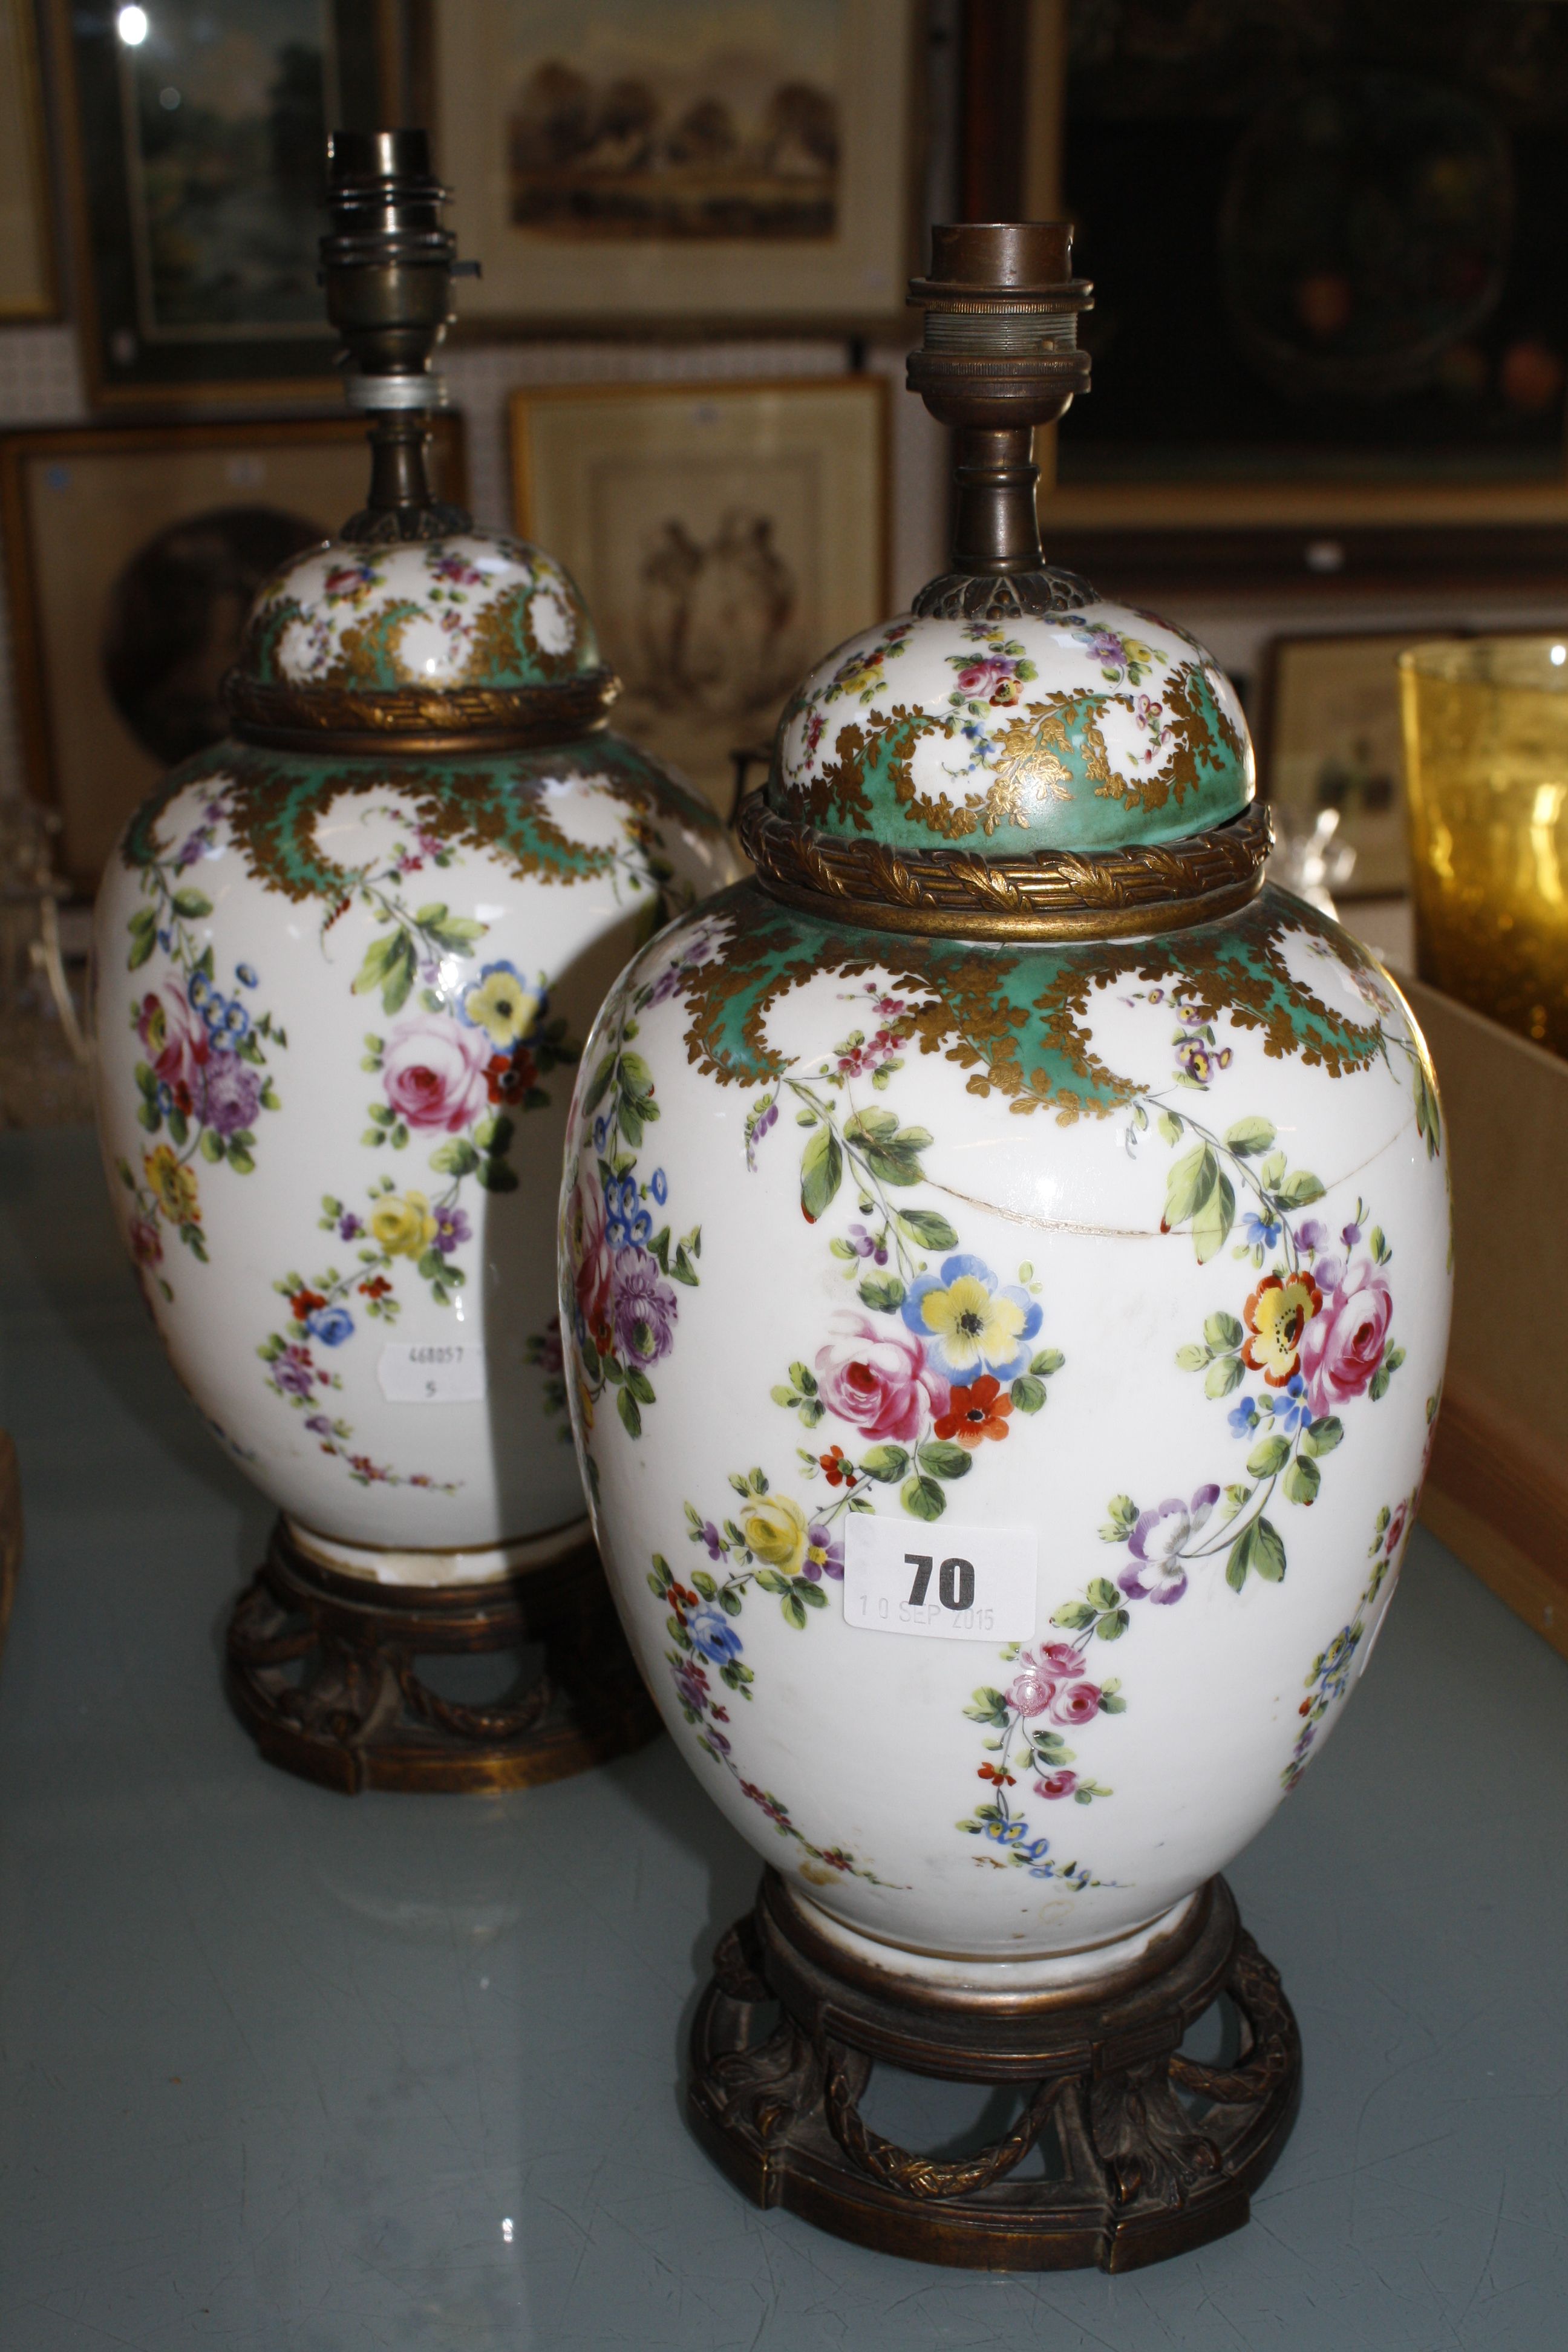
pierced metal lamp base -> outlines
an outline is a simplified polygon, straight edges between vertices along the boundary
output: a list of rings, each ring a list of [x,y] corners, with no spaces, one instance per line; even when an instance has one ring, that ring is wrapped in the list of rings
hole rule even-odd
[[[1225,1881],[1211,1880],[1179,1924],[1114,1976],[1068,1990],[1005,1998],[915,1983],[835,1946],[770,1870],[753,1912],[723,1937],[692,2030],[688,2114],[700,2139],[742,2192],[762,2207],[782,2204],[832,2233],[906,2258],[968,2267],[1031,2270],[1096,2266],[1117,2273],[1169,2257],[1242,2227],[1250,2199],[1291,2129],[1301,2066],[1299,2034],[1277,1972],[1244,1930]],[[911,2072],[973,2084],[1016,2084],[1026,2103],[1013,2129],[987,2147],[951,2161],[906,2152],[868,2127],[859,2107],[877,2059]],[[1179,2052],[1187,2030],[1224,1993],[1240,2012],[1241,2053],[1232,2066],[1200,2064]],[[1017,2177],[1037,2142],[1047,2159],[1044,2177]],[[776,2023],[757,2016],[776,2002]]]
[[[384,1585],[334,1572],[305,1556],[279,1520],[262,1567],[235,1604],[226,1633],[227,1679],[233,1703],[268,1762],[349,1794],[366,1789],[457,1791],[534,1785],[572,1775],[647,1742],[660,1726],[626,1644],[591,1541],[550,1564],[488,1583],[426,1588]],[[470,1706],[443,1696],[420,1676],[416,1662],[433,1655],[543,1649],[542,1668],[496,1705]]]

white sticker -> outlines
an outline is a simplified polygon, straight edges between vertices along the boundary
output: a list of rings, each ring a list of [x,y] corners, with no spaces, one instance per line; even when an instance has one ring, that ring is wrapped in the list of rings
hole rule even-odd
[[[1036,1633],[1037,1538],[1034,1529],[926,1526],[918,1521],[850,1514],[845,1527],[844,1616],[850,1625],[873,1632],[993,1642],[1027,1641]]]
[[[383,1345],[377,1374],[383,1394],[389,1402],[418,1403],[454,1403],[483,1401],[487,1392],[485,1350],[482,1346],[460,1342]]]

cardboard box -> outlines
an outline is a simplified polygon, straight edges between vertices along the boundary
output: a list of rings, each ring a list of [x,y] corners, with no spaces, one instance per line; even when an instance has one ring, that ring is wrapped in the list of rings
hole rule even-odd
[[[1456,1289],[1452,1341],[1439,1422],[1421,1516],[1437,1537],[1564,1656],[1568,1648],[1568,1061],[1536,1046],[1403,972],[1397,976],[1427,1039],[1442,1096],[1453,1202]]]

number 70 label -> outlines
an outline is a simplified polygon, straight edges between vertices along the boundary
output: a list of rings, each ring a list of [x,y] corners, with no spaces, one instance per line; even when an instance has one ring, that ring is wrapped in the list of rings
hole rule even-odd
[[[1037,1539],[1035,1529],[951,1527],[938,1535],[917,1522],[852,1515],[845,1528],[844,1616],[852,1628],[875,1633],[989,1642],[1026,1641],[1035,1634]]]

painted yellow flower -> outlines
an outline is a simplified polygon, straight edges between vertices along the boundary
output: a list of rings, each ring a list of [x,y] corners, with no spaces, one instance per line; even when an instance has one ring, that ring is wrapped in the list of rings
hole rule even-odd
[[[1243,1361],[1252,1370],[1262,1373],[1268,1385],[1283,1388],[1297,1371],[1300,1342],[1307,1325],[1322,1307],[1321,1295],[1310,1276],[1300,1270],[1284,1278],[1277,1275],[1267,1276],[1245,1304],[1244,1316],[1248,1334],[1241,1351]]]
[[[768,1496],[757,1500],[745,1510],[741,1520],[742,1532],[750,1549],[763,1563],[787,1574],[798,1573],[805,1555],[808,1532],[806,1518],[793,1502],[783,1496]]]
[[[390,1255],[403,1255],[416,1259],[435,1240],[438,1225],[425,1194],[412,1190],[406,1195],[384,1197],[371,1213],[369,1223],[372,1235]]]
[[[174,1226],[202,1222],[195,1175],[189,1168],[181,1164],[173,1148],[164,1143],[144,1157],[143,1167],[151,1189],[163,1213]]]
[[[507,1052],[529,1035],[538,1017],[542,1001],[542,992],[525,983],[510,962],[498,962],[485,966],[478,980],[465,991],[460,1005],[464,1021],[484,1032],[497,1050]]]

